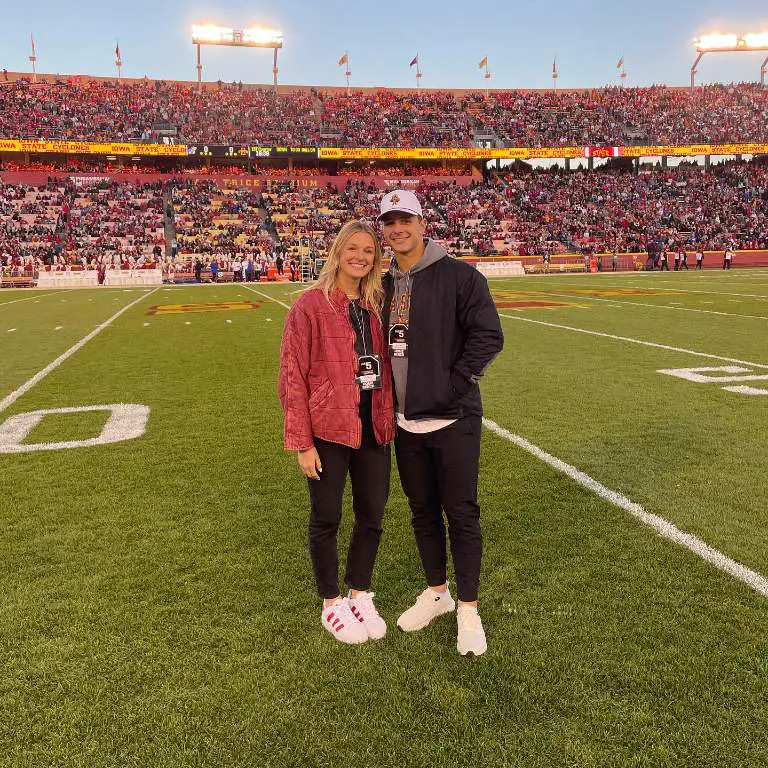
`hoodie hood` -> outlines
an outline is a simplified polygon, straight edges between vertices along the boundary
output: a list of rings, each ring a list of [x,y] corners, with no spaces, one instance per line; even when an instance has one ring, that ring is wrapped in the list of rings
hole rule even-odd
[[[424,253],[417,263],[411,268],[407,274],[412,275],[425,269],[448,255],[446,250],[442,246],[430,239],[426,239]],[[396,280],[401,278],[407,273],[402,273],[398,268],[396,259],[394,257],[390,268],[390,272]]]

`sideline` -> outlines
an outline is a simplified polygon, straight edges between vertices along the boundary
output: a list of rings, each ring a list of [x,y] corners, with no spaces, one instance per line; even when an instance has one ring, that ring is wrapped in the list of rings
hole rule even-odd
[[[26,301],[29,301],[46,297],[52,295],[59,295],[70,292],[77,289],[66,289],[64,290],[58,290],[37,294],[36,295],[4,302],[0,302],[0,308],[9,305]]]

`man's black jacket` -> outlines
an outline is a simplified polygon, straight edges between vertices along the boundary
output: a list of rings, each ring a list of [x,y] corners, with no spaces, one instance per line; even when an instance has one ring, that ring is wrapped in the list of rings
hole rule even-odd
[[[503,348],[503,335],[498,314],[484,276],[470,265],[446,256],[423,270],[415,272],[412,277],[408,335],[408,370],[404,414],[406,419],[443,418],[458,418],[468,415],[482,415],[482,405],[478,381],[490,364]],[[388,273],[384,278],[385,297],[384,327],[388,328],[394,290],[394,277]]]

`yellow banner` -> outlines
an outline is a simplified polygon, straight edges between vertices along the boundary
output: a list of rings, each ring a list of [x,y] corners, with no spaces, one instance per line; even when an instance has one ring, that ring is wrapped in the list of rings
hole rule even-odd
[[[656,156],[684,156],[707,155],[768,154],[768,144],[722,144],[718,145],[704,144],[702,145],[665,145],[633,146],[621,147],[620,155],[627,157]]]
[[[600,156],[600,147],[569,147],[449,148],[358,148],[321,147],[317,151],[320,159],[341,160],[493,160],[577,158],[586,157],[588,148],[594,156]],[[149,157],[161,156],[186,157],[187,145],[151,144],[109,142],[43,141],[8,139],[0,139],[0,152],[112,155]],[[626,157],[761,154],[768,154],[768,144],[741,144],[662,145],[632,146],[619,147],[619,155]],[[292,153],[304,152],[308,155],[314,154],[315,147],[307,148],[290,148]]]
[[[372,160],[383,159],[446,160],[533,159],[531,158],[575,158],[584,156],[584,147],[526,148],[522,147],[500,148],[347,148],[322,147],[319,150],[319,159],[351,159]]]
[[[143,156],[186,156],[186,145],[119,143],[95,142],[15,140],[0,140],[0,151],[13,152],[70,154],[120,155]]]

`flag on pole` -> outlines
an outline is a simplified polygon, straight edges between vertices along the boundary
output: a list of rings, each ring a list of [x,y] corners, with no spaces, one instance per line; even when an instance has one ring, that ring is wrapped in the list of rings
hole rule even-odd
[[[415,65],[418,65],[419,61],[418,53],[411,61],[409,65],[411,67]]]
[[[553,60],[552,71],[552,76],[557,78],[558,74],[557,61],[555,56]]]
[[[115,52],[116,60],[121,60],[121,55],[119,46],[119,42],[117,42],[116,45]]]
[[[488,59],[487,55],[483,57],[483,58],[479,63],[479,68],[481,69],[488,66]]]
[[[36,56],[36,47],[34,37],[32,33],[31,36],[31,40],[32,56]]]
[[[348,64],[348,55],[346,52],[339,60],[338,62],[338,66],[344,66],[344,65]]]
[[[619,71],[623,68],[624,64],[624,56],[622,56],[617,63],[616,67]]]

